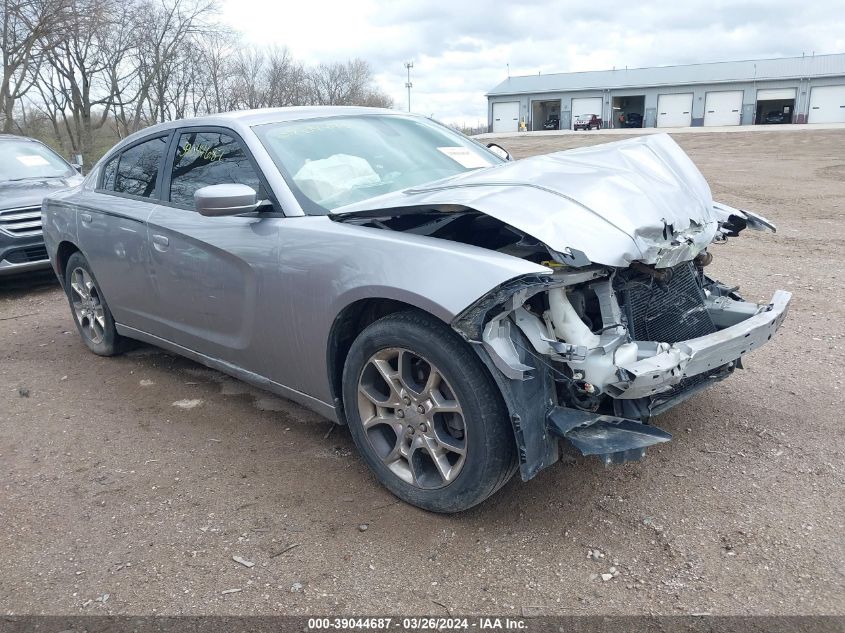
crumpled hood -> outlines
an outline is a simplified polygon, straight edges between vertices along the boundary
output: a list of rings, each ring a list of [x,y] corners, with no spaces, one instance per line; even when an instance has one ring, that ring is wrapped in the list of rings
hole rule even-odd
[[[337,208],[332,213],[337,216],[375,215],[382,211],[395,215],[428,207],[467,207],[499,219],[542,242],[552,250],[566,254],[574,250],[580,251],[592,262],[615,266],[628,266],[634,260],[663,267],[691,259],[711,242],[717,230],[717,219],[709,186],[691,160],[667,134],[657,134],[534,157],[464,173],[457,176]]]

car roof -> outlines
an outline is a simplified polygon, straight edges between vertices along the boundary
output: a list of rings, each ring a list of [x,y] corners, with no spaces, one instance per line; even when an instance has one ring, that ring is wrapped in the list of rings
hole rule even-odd
[[[357,114],[401,114],[396,111],[383,108],[378,108],[354,106],[300,106],[296,107],[268,108],[228,112],[213,116],[224,118],[228,120],[235,119],[250,125],[295,120],[318,118],[330,116]]]
[[[191,126],[216,125],[246,127],[270,123],[322,118],[334,116],[364,114],[406,114],[397,111],[381,108],[360,107],[354,106],[302,106],[298,107],[264,108],[258,109],[233,111],[203,116],[179,119],[156,124],[145,128],[127,138],[133,137],[139,134],[145,135],[178,127]]]
[[[379,114],[384,115],[418,116],[390,109],[353,106],[296,106],[292,107],[268,108],[233,111],[197,117],[178,119],[156,124],[142,129],[128,136],[109,150],[106,155],[112,154],[114,150],[159,132],[166,132],[172,129],[190,126],[221,126],[241,130],[257,125],[348,115]]]

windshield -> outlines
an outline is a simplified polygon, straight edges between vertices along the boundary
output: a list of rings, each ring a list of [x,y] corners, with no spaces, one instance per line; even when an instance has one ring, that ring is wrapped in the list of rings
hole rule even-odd
[[[47,147],[38,142],[19,140],[0,141],[0,181],[8,181],[29,179],[56,178],[68,177],[76,174],[75,170],[59,156]]]
[[[503,162],[480,145],[441,125],[428,120],[394,115],[364,115],[312,119],[256,126],[254,130],[302,205],[309,213],[323,213],[344,205]]]

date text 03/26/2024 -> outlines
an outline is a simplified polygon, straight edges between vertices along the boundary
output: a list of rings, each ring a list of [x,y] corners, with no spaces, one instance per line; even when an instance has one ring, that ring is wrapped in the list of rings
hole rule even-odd
[[[408,617],[404,618],[364,617],[351,617],[347,618],[309,618],[307,625],[307,631],[334,630],[387,630],[396,629],[408,631],[414,630],[427,631],[480,630],[505,630],[518,631],[527,629],[525,620],[517,618],[483,617],[472,618],[452,617]]]

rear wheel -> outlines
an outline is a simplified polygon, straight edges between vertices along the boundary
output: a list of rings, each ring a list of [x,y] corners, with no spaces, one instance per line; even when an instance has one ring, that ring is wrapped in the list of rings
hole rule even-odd
[[[352,436],[362,456],[381,483],[402,500],[425,509],[438,512],[457,512],[476,505],[497,491],[515,473],[516,457],[511,427],[500,393],[479,359],[460,337],[434,318],[421,313],[404,312],[386,317],[367,327],[354,342],[346,361],[343,380],[344,407]]]
[[[117,333],[111,312],[87,260],[77,251],[68,258],[65,275],[65,288],[75,323],[82,338],[89,349],[96,354],[106,356],[118,354],[124,350],[126,340]]]

